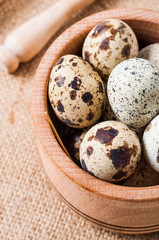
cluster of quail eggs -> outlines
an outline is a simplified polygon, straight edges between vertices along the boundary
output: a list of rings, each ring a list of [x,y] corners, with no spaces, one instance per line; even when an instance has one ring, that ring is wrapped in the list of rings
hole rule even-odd
[[[50,103],[55,113],[62,123],[65,129],[61,137],[74,162],[88,173],[95,177],[108,182],[115,183],[121,183],[126,186],[146,186],[159,184],[159,114],[159,73],[159,43],[149,45],[139,51],[138,41],[132,29],[123,21],[116,19],[109,19],[94,27],[87,36],[84,42],[82,50],[82,57],[70,54],[61,57],[51,71],[49,82],[48,92]]]

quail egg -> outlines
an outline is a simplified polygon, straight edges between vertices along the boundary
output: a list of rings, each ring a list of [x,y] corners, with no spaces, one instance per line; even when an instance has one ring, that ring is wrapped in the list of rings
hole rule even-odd
[[[130,58],[137,57],[138,53],[138,42],[136,37],[132,29],[124,22],[118,19],[109,19],[94,27],[90,32],[86,38],[84,43],[82,52],[83,56],[83,59],[91,63],[98,72],[103,78],[106,81],[108,77],[113,68],[119,63],[126,59]]]
[[[138,57],[141,58],[147,59],[148,60],[154,64],[155,66],[159,68],[159,43],[154,43],[156,44],[152,44],[147,46],[140,50]]]
[[[145,158],[150,166],[155,170],[158,172],[159,172],[159,115],[157,115],[148,125],[145,130],[143,136],[143,146],[144,154]]]
[[[86,134],[80,146],[80,161],[83,169],[92,175],[100,179],[110,182],[115,183],[125,179],[129,177],[134,171],[140,158],[141,152],[141,148],[139,140],[135,132],[131,130],[123,123],[116,121],[106,121],[99,123],[92,127]]]
[[[98,74],[91,66],[91,65],[78,56],[72,55],[66,55],[61,57],[53,68],[50,76],[49,87],[49,96],[50,102],[57,116],[62,122],[71,127],[78,128],[82,128],[90,126],[97,122],[99,118],[100,118],[105,107],[106,98],[105,93],[103,82]]]
[[[147,60],[139,58],[135,58],[133,59],[129,59],[122,62],[115,67],[111,73],[109,78],[107,87],[108,97],[111,106],[115,114],[119,120],[125,123],[134,128],[140,128],[145,126],[152,118],[156,116],[159,111],[159,69]]]

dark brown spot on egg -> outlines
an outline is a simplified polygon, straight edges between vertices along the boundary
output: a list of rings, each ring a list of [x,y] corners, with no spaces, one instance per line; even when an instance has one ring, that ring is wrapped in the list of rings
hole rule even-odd
[[[75,57],[74,57],[70,59],[69,62],[70,62],[74,61]]]
[[[127,174],[128,173],[123,171],[119,171],[113,176],[114,177],[112,178],[117,180],[122,178],[126,176]]]
[[[130,162],[131,155],[132,153],[132,149],[129,149],[129,148],[125,146],[122,146],[116,149],[111,149],[109,154],[108,155],[110,159],[111,159],[113,164],[116,169],[120,168],[122,169],[127,166]]]
[[[89,146],[87,149],[87,154],[88,156],[92,155],[94,150],[92,146]]]
[[[138,103],[138,99],[135,99],[135,103]]]
[[[109,47],[109,38],[104,38],[106,39],[102,40],[102,42],[101,42],[99,47],[101,50],[105,50],[109,49],[110,45]]]
[[[86,140],[90,141],[95,137],[93,136],[91,136]]]
[[[61,58],[56,62],[55,66],[61,64],[64,60],[64,58]]]
[[[137,146],[133,144],[132,153],[134,157],[136,157],[138,150]]]
[[[113,139],[117,136],[119,132],[118,130],[108,126],[108,127],[98,129],[95,136],[95,140],[99,141],[102,144],[110,145],[111,144]]]
[[[103,22],[99,24],[94,28],[94,32],[93,32],[91,37],[94,38],[100,35],[104,32],[110,29],[111,27],[112,29],[112,26],[109,21],[104,21],[106,22]]]
[[[86,172],[95,177],[94,173],[93,172],[88,170],[84,160],[82,158],[81,163],[82,167]]]
[[[112,52],[113,51],[108,51],[107,54],[107,58],[109,58],[111,56]]]
[[[54,80],[56,83],[58,87],[62,87],[66,78],[66,77],[59,76],[54,79]]]
[[[101,82],[97,83],[99,84],[99,93],[103,93],[104,92],[102,83]]]
[[[125,32],[125,30],[123,30],[127,27],[122,23],[121,22],[119,28],[118,26],[118,30],[120,34],[120,37],[122,33],[123,35]]]
[[[92,102],[93,96],[90,92],[87,92],[83,94],[82,97],[83,102],[87,103],[88,107],[89,106],[93,105],[93,100]]]
[[[66,118],[61,118],[61,121],[67,125],[70,126],[79,126],[79,124],[75,123],[73,123],[70,119]]]
[[[112,35],[111,38],[113,35],[114,38],[110,40],[114,40],[117,33],[118,33],[118,29],[112,28],[110,31]]]
[[[50,102],[53,107],[55,108],[56,106],[53,100],[50,101]]]
[[[88,63],[90,60],[90,56],[91,54],[87,51],[85,51],[84,54],[84,58]]]
[[[86,119],[89,121],[91,121],[94,117],[94,113],[92,113],[91,109],[90,112],[88,114]]]
[[[81,79],[77,78],[79,77],[74,77],[73,81],[69,84],[69,88],[71,85],[72,88],[76,90],[80,90],[81,83],[82,83]]]
[[[70,96],[71,100],[75,100],[76,98],[76,90],[72,90],[70,93]]]
[[[123,41],[127,43],[128,42],[128,38],[124,38]]]
[[[147,132],[151,129],[152,125],[152,123],[149,123],[145,130],[145,132]]]
[[[156,161],[157,159],[157,163],[159,163],[159,150],[158,148],[157,156]]]
[[[64,112],[64,107],[61,102],[60,99],[57,103],[57,108],[59,112]]]
[[[80,118],[78,120],[79,123],[83,122],[83,120],[84,119]]]
[[[73,61],[72,66],[76,67],[74,66],[77,66],[77,64],[78,63],[74,62]]]
[[[130,55],[130,45],[128,44],[124,46],[121,53],[123,57],[124,57],[128,58]]]

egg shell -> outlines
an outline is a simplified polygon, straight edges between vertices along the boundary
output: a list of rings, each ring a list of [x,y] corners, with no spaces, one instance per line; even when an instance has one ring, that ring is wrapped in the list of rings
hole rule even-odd
[[[95,68],[104,79],[107,80],[109,75],[114,67],[119,63],[126,59],[130,58],[137,57],[138,53],[138,44],[137,39],[132,29],[124,22],[118,19],[109,19],[94,27],[90,32],[84,41],[82,53],[84,59],[93,65]]]
[[[159,115],[157,115],[148,125],[145,130],[143,136],[143,146],[144,154],[145,158],[150,166],[156,171],[159,172]]]
[[[159,43],[155,43],[150,45],[149,45],[140,50],[139,53],[138,57],[141,58],[147,59],[148,60],[152,63],[159,69]]]
[[[100,77],[96,71],[85,61],[81,58],[77,56],[73,55],[66,55],[60,58],[56,64],[53,68],[51,72],[48,91],[50,102],[57,116],[62,122],[71,127],[78,128],[82,128],[90,126],[97,122],[101,116],[104,109],[106,100],[104,86],[102,81]]]
[[[147,60],[139,58],[135,58],[133,59],[129,59],[124,61],[116,66],[111,73],[108,82],[107,89],[109,102],[115,114],[119,120],[125,123],[134,128],[140,128],[145,126],[152,118],[156,116],[159,111],[159,70],[152,63]]]
[[[146,187],[150,186],[159,185],[159,173],[152,169],[146,161],[143,155],[142,156],[133,174],[126,180],[122,183],[123,186],[136,187]]]
[[[110,182],[115,183],[125,179],[129,177],[134,171],[140,158],[141,152],[141,148],[139,140],[135,132],[131,130],[123,123],[116,121],[106,121],[95,125],[87,132],[80,146],[80,161],[83,169],[92,175],[100,179]]]

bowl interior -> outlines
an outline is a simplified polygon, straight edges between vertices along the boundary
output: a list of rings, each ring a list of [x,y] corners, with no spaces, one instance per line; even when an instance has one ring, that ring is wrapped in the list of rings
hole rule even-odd
[[[47,110],[57,130],[60,135],[62,130],[60,122],[53,112],[47,97],[47,87],[50,73],[52,68],[61,55],[70,54],[75,54],[81,56],[82,49],[82,45],[86,36],[91,29],[100,22],[110,18],[118,18],[128,23],[134,31],[140,44],[140,48],[152,43],[159,42],[159,13],[140,9],[115,9],[117,10],[106,11],[98,13],[86,18],[75,24],[68,29],[61,35],[58,37],[45,54],[38,68],[35,78],[33,92],[33,97],[32,101],[33,105],[33,118],[37,135],[38,135],[39,140],[52,161],[59,168],[73,181],[90,191],[95,193],[114,198],[119,198],[119,191],[120,193],[120,197],[124,200],[132,199],[141,200],[145,200],[149,199],[151,194],[151,199],[159,198],[159,186],[146,187],[142,188],[126,187],[108,183],[95,178],[85,172],[81,169],[64,153],[53,134],[50,126],[44,116],[44,112]],[[140,191],[144,193],[141,197]]]

